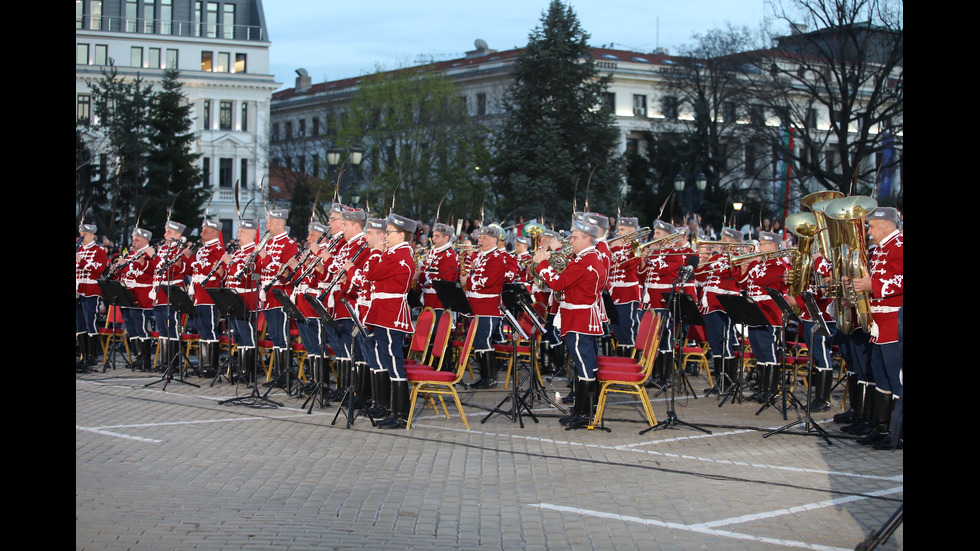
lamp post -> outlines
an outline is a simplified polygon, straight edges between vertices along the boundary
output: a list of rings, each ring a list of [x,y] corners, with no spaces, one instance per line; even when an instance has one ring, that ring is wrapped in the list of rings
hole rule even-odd
[[[354,184],[347,190],[343,183],[343,178],[342,174],[337,176],[340,180],[339,199],[342,203],[345,196],[356,203],[355,197],[359,198],[355,191],[358,173],[358,169],[364,157],[364,148],[356,142],[350,149],[346,151],[332,144],[328,149],[326,153],[326,158],[328,166],[328,175],[338,167],[345,153],[347,153],[349,162],[354,168]],[[351,193],[344,193],[348,191]]]

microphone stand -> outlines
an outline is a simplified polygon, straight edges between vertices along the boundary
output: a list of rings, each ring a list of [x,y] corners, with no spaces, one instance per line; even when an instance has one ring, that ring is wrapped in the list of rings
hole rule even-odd
[[[679,270],[670,294],[668,308],[671,313],[675,329],[674,335],[675,341],[674,345],[677,345],[681,323],[681,310],[680,306],[682,293],[693,304],[693,300],[688,294],[679,292],[679,286],[685,282],[689,277],[693,277],[693,270],[699,261],[698,256],[693,256],[684,269]],[[677,415],[675,407],[676,401],[676,384],[670,384],[670,403],[666,420],[639,432],[641,436],[652,430],[671,428],[677,429],[676,425],[681,425],[710,434],[709,430],[680,420]],[[676,377],[679,369],[678,364],[682,360],[679,347],[674,355],[672,368],[674,372],[672,377]],[[695,304],[695,312],[697,311]]]

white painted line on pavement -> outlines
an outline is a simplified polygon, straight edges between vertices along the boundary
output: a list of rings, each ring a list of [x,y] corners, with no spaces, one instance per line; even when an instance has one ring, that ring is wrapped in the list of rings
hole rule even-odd
[[[94,428],[83,427],[76,425],[76,430],[91,432],[103,435],[133,440],[150,443],[162,443],[162,441],[158,440],[123,434],[113,432]]]

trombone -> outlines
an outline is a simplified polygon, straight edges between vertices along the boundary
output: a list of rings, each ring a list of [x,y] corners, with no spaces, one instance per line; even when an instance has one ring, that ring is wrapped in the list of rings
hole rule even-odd
[[[743,250],[747,252],[755,250],[756,245],[751,243],[702,240],[695,237],[691,241],[691,246],[695,251],[701,247],[720,247],[723,254],[728,254]]]

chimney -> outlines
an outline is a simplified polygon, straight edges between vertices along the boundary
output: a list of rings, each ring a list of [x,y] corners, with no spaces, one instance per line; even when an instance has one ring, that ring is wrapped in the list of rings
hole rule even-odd
[[[300,68],[295,71],[298,75],[295,82],[295,87],[296,91],[302,91],[311,87],[312,83],[311,78],[308,74],[307,70],[303,68]]]

